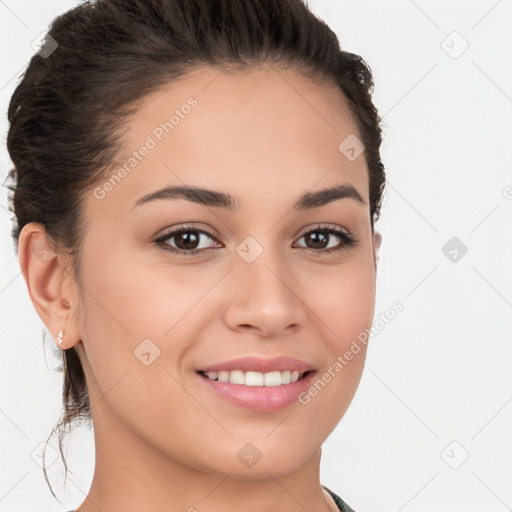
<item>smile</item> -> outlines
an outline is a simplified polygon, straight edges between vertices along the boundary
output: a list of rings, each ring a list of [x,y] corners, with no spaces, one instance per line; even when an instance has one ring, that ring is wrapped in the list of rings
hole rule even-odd
[[[233,370],[231,371],[221,371],[199,372],[210,380],[248,386],[257,386],[274,387],[289,384],[297,381],[303,377],[307,372],[300,372],[296,370],[274,371],[265,373],[252,371]]]
[[[314,370],[303,372],[285,370],[264,373],[249,371],[231,370],[233,371],[200,371],[196,373],[202,384],[211,392],[223,401],[227,401],[236,406],[259,412],[270,412],[279,410],[290,406],[299,404],[298,396],[310,387],[317,372]]]

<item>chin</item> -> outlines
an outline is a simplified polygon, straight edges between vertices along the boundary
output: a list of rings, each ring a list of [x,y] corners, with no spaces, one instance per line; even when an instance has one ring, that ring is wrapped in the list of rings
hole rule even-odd
[[[253,443],[249,442],[240,444],[240,448],[237,447],[234,452],[230,451],[224,458],[224,464],[216,469],[226,473],[230,473],[230,478],[238,480],[249,480],[268,479],[269,474],[277,478],[289,475],[300,469],[312,455],[303,451],[299,451],[296,445],[292,442],[287,446],[278,447],[270,446],[263,447],[264,441],[259,444],[261,449],[258,448],[258,442]]]

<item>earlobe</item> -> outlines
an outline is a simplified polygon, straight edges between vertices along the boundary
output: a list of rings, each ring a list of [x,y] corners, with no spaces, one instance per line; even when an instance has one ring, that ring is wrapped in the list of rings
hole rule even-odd
[[[61,349],[68,348],[78,341],[73,317],[71,304],[76,302],[73,297],[63,296],[63,291],[69,289],[63,285],[65,279],[70,279],[68,265],[68,257],[58,254],[48,238],[43,224],[32,222],[25,225],[20,234],[18,244],[18,256],[21,269],[32,302],[38,314],[55,340],[59,340],[59,332],[63,331],[65,335],[63,342],[56,345]]]

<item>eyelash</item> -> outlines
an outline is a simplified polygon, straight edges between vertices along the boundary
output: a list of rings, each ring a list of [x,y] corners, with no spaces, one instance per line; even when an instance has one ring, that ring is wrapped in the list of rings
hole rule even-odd
[[[165,241],[182,233],[193,232],[203,234],[208,236],[218,243],[215,234],[202,229],[182,225],[178,228],[163,235],[155,240],[154,243],[164,250],[183,256],[191,256],[213,248],[188,250],[178,249],[172,247]],[[341,240],[341,246],[328,249],[313,249],[306,247],[300,247],[301,249],[310,250],[314,252],[329,253],[345,250],[355,245],[357,241],[353,236],[346,232],[334,227],[324,227],[320,225],[303,234],[299,239],[309,234],[319,232],[338,236]]]

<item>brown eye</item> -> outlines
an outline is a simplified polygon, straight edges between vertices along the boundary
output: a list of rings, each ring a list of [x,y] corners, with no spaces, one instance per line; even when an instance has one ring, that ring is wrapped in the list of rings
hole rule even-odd
[[[208,242],[208,239],[216,241],[214,235],[204,230],[195,228],[181,227],[179,229],[169,232],[155,240],[155,242],[164,249],[177,254],[186,255],[193,255],[206,250],[213,248]],[[174,240],[174,243],[168,243],[169,240]]]
[[[207,241],[209,239],[219,244],[214,235],[202,229],[184,226],[164,234],[154,242],[165,250],[169,251],[173,253],[185,256],[194,255],[216,247]],[[337,228],[320,226],[304,234],[301,238],[305,239],[306,245],[300,245],[299,248],[308,249],[323,254],[346,249],[352,246],[357,242],[349,233]]]
[[[199,243],[200,239],[200,235],[198,235],[198,232],[190,231],[185,232],[181,232],[177,234],[173,235],[176,244],[179,249],[184,249],[186,250],[195,249]]]
[[[318,249],[325,249],[328,243],[330,238],[332,238],[330,234],[325,233],[321,232],[312,232],[305,235],[306,242],[308,241],[312,244],[307,244],[309,248]]]
[[[305,239],[306,243],[305,248],[320,252],[327,253],[335,251],[342,250],[354,245],[356,241],[351,235],[337,228],[320,228],[320,227],[308,232],[301,237]],[[338,241],[337,245],[328,246],[332,241],[336,242],[336,237]]]

